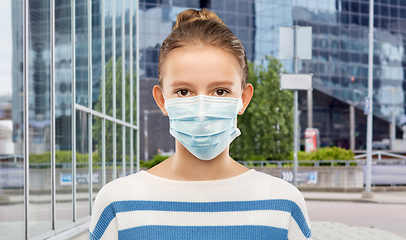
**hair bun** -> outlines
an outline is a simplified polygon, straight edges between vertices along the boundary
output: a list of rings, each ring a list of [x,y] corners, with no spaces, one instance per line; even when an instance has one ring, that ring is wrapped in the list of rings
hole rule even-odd
[[[202,10],[188,9],[182,12],[177,15],[177,20],[172,30],[173,31],[179,27],[179,26],[184,24],[187,23],[192,22],[196,20],[214,20],[220,23],[225,25],[225,23],[214,13],[205,8],[200,9]]]

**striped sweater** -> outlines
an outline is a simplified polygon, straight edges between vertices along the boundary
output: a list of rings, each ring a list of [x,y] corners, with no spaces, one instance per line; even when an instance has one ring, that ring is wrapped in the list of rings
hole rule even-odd
[[[311,238],[310,224],[304,200],[300,192],[292,185],[278,178],[254,170],[250,170],[242,174],[228,179],[209,181],[181,181],[162,178],[143,171],[111,182],[101,189],[96,198],[90,225],[90,239],[118,239],[122,240],[133,239],[285,239],[293,240]]]

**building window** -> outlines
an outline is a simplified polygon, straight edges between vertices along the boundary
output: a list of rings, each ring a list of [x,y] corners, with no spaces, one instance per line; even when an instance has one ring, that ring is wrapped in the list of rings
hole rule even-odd
[[[138,65],[137,0],[116,1],[110,0],[84,0],[68,1],[34,0],[5,0],[2,6],[6,14],[0,14],[0,18],[7,28],[3,33],[9,39],[1,60],[9,62],[5,87],[0,90],[0,203],[0,236],[5,239],[17,239],[48,238],[89,221],[94,200],[99,190],[108,182],[137,171],[138,151]]]

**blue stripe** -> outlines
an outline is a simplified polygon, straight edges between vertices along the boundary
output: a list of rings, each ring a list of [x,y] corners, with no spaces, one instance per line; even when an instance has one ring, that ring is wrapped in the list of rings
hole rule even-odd
[[[91,235],[94,239],[100,239],[104,233],[107,227],[114,218],[116,214],[114,208],[114,203],[116,202],[113,202],[104,209]],[[90,238],[90,240],[94,240],[92,239]]]
[[[89,240],[97,240],[97,239],[89,230]]]
[[[216,240],[225,240],[229,239],[238,240],[246,239],[265,240],[280,240],[287,239],[288,230],[265,226],[186,226],[171,226],[153,225],[151,226],[143,226],[119,231],[118,236],[120,240],[138,239],[159,240],[163,239],[167,240],[171,239],[182,240],[198,239],[201,240],[205,239]]]
[[[311,237],[311,233],[300,207],[294,202],[289,200],[279,199],[275,200],[242,201],[214,202],[181,202],[159,201],[121,201],[113,202],[105,208],[100,217],[93,232],[93,236],[100,238],[109,224],[115,217],[116,213],[132,211],[162,211],[185,212],[231,212],[267,210],[273,210],[290,212],[300,228],[305,237]]]

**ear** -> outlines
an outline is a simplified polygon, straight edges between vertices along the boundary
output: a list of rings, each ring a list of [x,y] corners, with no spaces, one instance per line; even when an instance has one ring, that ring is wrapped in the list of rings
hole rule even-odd
[[[155,85],[152,92],[154,99],[156,103],[161,110],[164,115],[168,116],[164,105],[165,101],[162,90],[159,85]]]
[[[238,114],[241,115],[242,115],[248,106],[252,98],[254,91],[253,86],[249,83],[247,83],[243,91],[242,95],[243,107]]]

